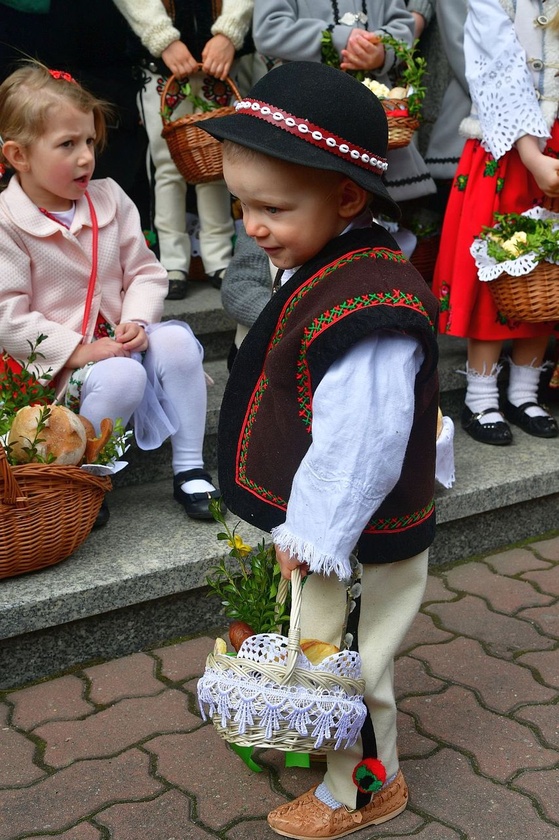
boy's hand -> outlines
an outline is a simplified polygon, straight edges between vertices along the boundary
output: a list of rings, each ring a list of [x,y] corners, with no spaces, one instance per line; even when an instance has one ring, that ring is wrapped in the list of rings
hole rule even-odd
[[[384,45],[377,34],[358,29],[353,29],[350,34],[345,49],[341,51],[341,56],[342,60],[340,66],[341,70],[374,70],[382,67],[385,61],[385,49]]]
[[[288,580],[290,579],[292,570],[298,567],[300,570],[302,579],[308,574],[308,566],[305,564],[301,564],[295,559],[293,559],[289,552],[282,550],[275,546],[276,559],[279,565],[282,576],[283,577]]]
[[[162,59],[173,75],[180,79],[198,71],[198,63],[186,46],[182,41],[178,40],[171,43],[161,54]]]
[[[127,355],[133,352],[142,352],[148,348],[148,337],[142,325],[132,322],[125,322],[116,326],[115,331],[115,340],[127,350]]]
[[[235,49],[231,41],[224,34],[217,34],[207,42],[202,52],[203,71],[221,80],[225,79],[229,72],[235,55]]]
[[[73,369],[81,368],[90,362],[102,361],[114,357],[129,357],[130,353],[125,349],[123,345],[108,337],[105,337],[88,344],[81,344],[77,347],[69,358],[66,363],[66,367]]]

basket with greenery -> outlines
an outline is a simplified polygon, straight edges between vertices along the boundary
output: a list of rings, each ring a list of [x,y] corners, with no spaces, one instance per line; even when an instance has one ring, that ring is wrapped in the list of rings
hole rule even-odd
[[[380,99],[386,114],[389,131],[389,149],[400,148],[408,145],[418,127],[426,91],[424,76],[427,68],[425,59],[419,52],[417,40],[410,46],[387,34],[376,37],[385,47],[394,51],[395,59],[394,69],[390,72],[392,88],[377,81],[373,71],[348,71],[367,86]],[[332,33],[326,30],[322,34],[322,63],[339,68],[340,58],[332,40]]]
[[[545,207],[535,207],[523,213],[496,214],[494,226],[484,226],[470,249],[475,260],[480,281],[488,283],[499,312],[510,320],[536,322],[557,320],[559,316],[559,215]]]
[[[210,503],[210,509],[215,520],[220,524],[222,529],[217,536],[218,541],[225,541],[230,547],[228,554],[213,568],[207,578],[209,594],[217,595],[220,600],[224,614],[231,622],[229,629],[229,638],[234,650],[238,650],[244,639],[256,633],[278,632],[289,619],[288,587],[287,582],[282,580],[273,545],[261,540],[255,548],[247,544],[238,532],[238,523],[231,530],[219,502],[215,500]]]
[[[42,373],[40,379],[35,373],[42,357],[39,346],[47,337],[41,335],[30,347],[28,359],[16,361],[4,354],[0,368],[0,579],[44,568],[70,556],[86,538],[91,530],[106,492],[111,489],[111,462],[124,451],[129,432],[124,432],[121,424],[115,424],[103,438],[88,438],[86,427],[72,412],[57,405],[49,371]],[[57,445],[70,442],[63,455],[54,453],[49,441],[54,439],[55,418],[66,414],[72,418],[72,424],[68,424],[67,438],[57,437]],[[97,454],[93,464],[81,466],[88,442]],[[15,431],[22,416],[27,421],[26,432]]]
[[[288,584],[281,576],[272,548],[262,541],[255,550],[250,547],[237,532],[237,528],[230,529],[219,506],[215,502],[211,507],[215,518],[223,526],[217,538],[226,541],[230,547],[229,557],[235,560],[233,568],[223,559],[208,577],[209,590],[220,597],[226,615],[233,620],[229,637],[236,653],[227,652],[225,639],[216,639],[214,650],[208,655],[204,672],[197,685],[198,701],[203,717],[209,718],[220,736],[227,741],[242,747],[271,747],[289,752],[304,752],[340,749],[355,743],[367,714],[363,700],[364,682],[361,676],[361,661],[358,653],[316,640],[307,640],[307,647],[301,638],[302,579],[298,568],[292,572],[289,617],[284,599]],[[289,626],[284,636],[279,629],[289,618]],[[311,647],[317,655],[311,657]]]

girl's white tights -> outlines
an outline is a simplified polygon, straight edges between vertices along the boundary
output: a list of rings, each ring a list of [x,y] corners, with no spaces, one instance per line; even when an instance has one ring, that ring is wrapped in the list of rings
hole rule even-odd
[[[173,474],[203,466],[202,450],[205,426],[207,400],[206,385],[199,346],[191,333],[180,326],[168,325],[151,333],[143,364],[132,359],[119,357],[105,360],[95,364],[83,385],[80,412],[91,421],[98,431],[101,419],[109,417],[114,420],[120,417],[126,426],[142,399],[147,380],[146,372],[155,375],[161,383],[167,398],[174,408],[179,418],[178,430],[171,437]],[[182,486],[186,492],[198,492],[213,488],[207,482],[197,479]]]

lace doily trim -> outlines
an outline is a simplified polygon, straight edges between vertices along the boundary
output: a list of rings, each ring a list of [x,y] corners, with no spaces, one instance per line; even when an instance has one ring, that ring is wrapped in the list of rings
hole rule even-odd
[[[295,668],[309,674],[309,686],[292,682],[280,685],[270,675],[255,668],[239,673],[232,662],[231,667],[222,669],[208,665],[198,684],[198,700],[203,719],[218,720],[223,730],[227,730],[232,724],[241,737],[254,727],[260,730],[265,741],[270,742],[278,731],[288,729],[305,738],[313,739],[314,748],[319,749],[327,742],[334,741],[333,749],[349,748],[356,742],[367,715],[362,694],[348,694],[343,685],[331,680],[326,688],[317,680],[316,687],[312,688],[312,674],[329,673],[335,677],[361,680],[361,657],[356,651],[343,650],[324,659],[321,663],[314,665],[300,652]],[[288,639],[278,634],[255,634],[244,641],[237,655],[237,662],[252,662],[267,666],[283,666],[287,662]]]
[[[519,257],[501,262],[497,262],[487,254],[487,241],[479,238],[474,240],[470,252],[474,258],[478,272],[479,281],[489,282],[504,274],[516,277],[530,273],[540,262],[532,252],[524,254]],[[559,231],[559,215],[539,206],[531,209],[520,215],[535,219],[557,219],[557,224],[553,227]]]

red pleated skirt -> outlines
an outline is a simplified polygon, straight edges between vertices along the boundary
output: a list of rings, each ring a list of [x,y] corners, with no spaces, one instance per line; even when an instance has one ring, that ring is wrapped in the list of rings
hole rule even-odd
[[[470,253],[471,245],[484,226],[492,226],[496,213],[523,212],[542,203],[543,195],[532,176],[522,163],[516,149],[512,149],[497,161],[482,146],[479,140],[468,140],[458,165],[449,197],[442,230],[440,247],[433,280],[433,291],[440,301],[440,333],[482,340],[498,340],[534,337],[551,333],[556,322],[532,323],[508,320],[495,306],[488,282],[479,281],[474,260]],[[559,123],[555,123],[552,137],[547,144],[546,153],[559,158]]]

